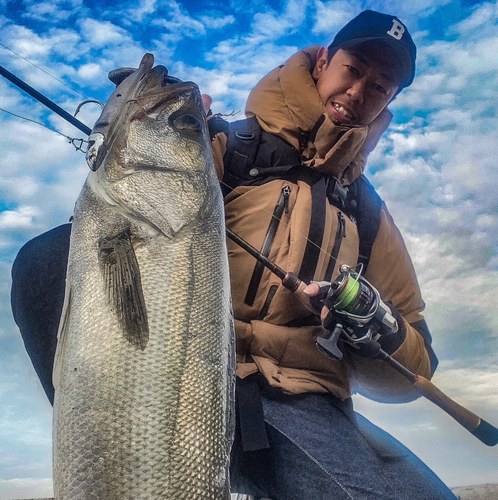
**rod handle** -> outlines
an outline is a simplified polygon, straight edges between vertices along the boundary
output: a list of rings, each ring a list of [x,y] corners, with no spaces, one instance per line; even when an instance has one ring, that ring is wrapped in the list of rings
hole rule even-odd
[[[447,396],[432,383],[427,379],[421,376],[417,376],[413,384],[420,393],[455,419],[459,423],[481,441],[488,446],[495,446],[498,442],[498,429],[487,422],[469,410],[460,405]]]

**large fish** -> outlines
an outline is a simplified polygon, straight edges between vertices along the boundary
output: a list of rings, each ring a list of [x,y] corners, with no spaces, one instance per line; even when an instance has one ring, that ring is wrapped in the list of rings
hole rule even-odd
[[[234,377],[234,350],[222,197],[214,168],[198,86],[169,77],[164,66],[153,67],[154,56],[146,53],[138,69],[130,74],[113,92],[92,132],[87,159],[92,170],[76,203],[71,238],[64,308],[60,326],[54,373],[54,491],[57,500],[200,499],[224,500],[230,498],[228,468],[233,423]]]

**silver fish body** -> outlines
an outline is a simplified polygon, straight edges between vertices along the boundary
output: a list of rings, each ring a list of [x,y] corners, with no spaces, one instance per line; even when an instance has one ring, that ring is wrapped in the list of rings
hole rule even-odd
[[[234,378],[234,348],[222,199],[215,172],[198,88],[191,83],[164,84],[164,68],[152,68],[153,56],[146,55],[137,71],[116,88],[94,129],[103,136],[97,145],[105,151],[90,151],[92,170],[76,203],[71,239],[64,308],[60,327],[54,374],[54,489],[56,500],[199,499],[225,500],[230,498],[228,467],[233,424]]]

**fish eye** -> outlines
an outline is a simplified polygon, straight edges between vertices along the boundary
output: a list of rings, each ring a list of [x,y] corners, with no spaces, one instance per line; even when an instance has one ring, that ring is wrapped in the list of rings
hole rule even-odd
[[[173,127],[182,132],[197,133],[202,132],[203,124],[199,118],[193,114],[185,113],[186,114],[181,114],[175,117],[172,122]]]

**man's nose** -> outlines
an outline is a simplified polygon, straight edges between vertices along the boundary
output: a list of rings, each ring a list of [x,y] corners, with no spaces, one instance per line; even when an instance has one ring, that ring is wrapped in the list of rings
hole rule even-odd
[[[362,103],[364,98],[365,88],[366,81],[362,78],[358,78],[351,84],[347,92],[352,99],[357,102]]]

